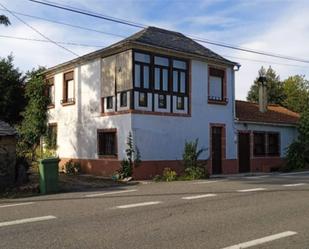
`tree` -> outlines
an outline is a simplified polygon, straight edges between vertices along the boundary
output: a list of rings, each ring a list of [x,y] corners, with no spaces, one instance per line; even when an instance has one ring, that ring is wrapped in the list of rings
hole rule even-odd
[[[272,68],[270,66],[267,70],[263,67],[262,66],[258,73],[258,76],[251,87],[248,93],[247,100],[253,102],[258,102],[259,98],[259,87],[258,78],[261,76],[265,76],[267,80],[267,91],[268,103],[282,105],[284,99],[283,84],[280,80],[280,78]]]
[[[36,150],[39,145],[41,137],[46,134],[47,122],[47,107],[49,100],[45,93],[46,89],[46,83],[43,77],[40,73],[46,70],[42,67],[38,68],[38,69],[27,72],[27,78],[28,78],[25,89],[25,95],[27,99],[27,105],[23,114],[22,112],[23,120],[21,124],[18,128],[20,139],[18,145],[18,149],[19,153],[24,154],[28,154],[31,160],[34,160]]]
[[[309,166],[309,109],[305,109],[301,114],[299,123],[298,128],[298,139],[291,144],[288,148],[287,153],[287,163],[286,168],[287,170],[302,169]]]
[[[25,105],[24,90],[24,78],[21,72],[19,72],[18,68],[15,68],[13,64],[13,56],[11,55],[6,58],[0,58],[0,115],[0,119],[7,122],[12,125],[18,124],[21,120],[21,116],[20,114],[23,110]]]
[[[282,104],[287,108],[291,110],[299,113],[309,108],[309,81],[305,79],[305,76],[301,75],[294,75],[296,76],[291,76],[284,80],[283,85],[283,89],[285,97],[285,98]]]
[[[0,15],[0,26],[2,24],[6,26],[9,26],[11,24],[7,16],[4,15]]]

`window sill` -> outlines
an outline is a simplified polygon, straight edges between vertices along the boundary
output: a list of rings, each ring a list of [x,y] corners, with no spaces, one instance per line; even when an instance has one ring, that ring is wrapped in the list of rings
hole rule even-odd
[[[51,109],[55,108],[55,105],[53,104],[51,104],[47,106],[47,109]]]
[[[114,159],[114,160],[118,159],[118,155],[98,155],[98,158],[101,159]]]
[[[74,105],[75,103],[75,99],[70,100],[66,101],[61,100],[61,105],[64,106]]]
[[[227,105],[228,102],[226,98],[226,100],[218,100],[208,99],[208,104],[224,105]]]

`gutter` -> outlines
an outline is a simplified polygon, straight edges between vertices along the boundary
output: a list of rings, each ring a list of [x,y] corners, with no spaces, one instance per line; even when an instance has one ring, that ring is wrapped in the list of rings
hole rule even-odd
[[[235,123],[244,124],[251,124],[271,126],[277,126],[288,127],[292,127],[296,128],[297,124],[287,123],[272,123],[264,122],[248,121],[240,121],[237,117],[235,120]]]

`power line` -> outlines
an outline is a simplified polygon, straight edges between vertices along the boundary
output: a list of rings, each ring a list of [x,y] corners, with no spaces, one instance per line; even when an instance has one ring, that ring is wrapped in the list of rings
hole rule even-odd
[[[19,37],[14,36],[0,35],[0,38],[5,38],[19,40],[33,41],[38,42],[50,43],[51,42],[47,40],[37,39],[35,38]],[[102,48],[105,46],[101,45],[95,45],[85,44],[73,42],[68,42],[54,41],[57,42],[59,44],[64,44],[73,46],[88,47],[95,47]]]
[[[276,62],[261,60],[252,59],[248,58],[241,57],[237,57],[230,55],[223,55],[224,57],[233,58],[231,59],[245,60],[250,62],[261,63],[266,63],[278,65],[293,67],[306,68],[306,69],[309,68],[304,66],[292,64],[288,64]],[[50,41],[46,40],[39,39],[33,38],[21,37],[4,35],[0,35],[0,38],[5,38],[9,39],[22,40],[34,42],[50,43]],[[73,46],[85,47],[96,48],[101,48],[105,46],[103,45],[96,45],[86,44],[74,42],[71,42],[55,41],[59,44],[63,44]]]
[[[63,5],[56,4],[50,1],[46,2],[44,2],[37,0],[27,0],[29,1],[48,6],[81,14],[98,18],[118,23],[135,27],[140,28],[144,28],[147,26],[146,25],[134,23],[127,20],[122,19],[118,19],[110,16],[107,16],[93,12],[83,10],[72,7],[71,6]],[[273,57],[281,59],[296,61],[304,63],[309,63],[309,60],[278,54],[262,51],[255,50],[234,45],[215,41],[212,41],[207,39],[195,37],[191,35],[186,35],[196,41],[222,47],[240,51],[244,52],[257,54],[265,56]]]
[[[53,41],[53,40],[46,36],[38,30],[26,22],[21,18],[16,15],[7,8],[1,3],[0,2],[0,6],[2,6],[2,8],[3,8],[16,18],[20,21],[25,25],[37,33],[45,39],[51,42],[57,46],[67,51],[76,56],[80,56],[71,50],[65,47]]]
[[[69,11],[93,17],[102,19],[127,25],[138,28],[145,28],[146,26],[144,25],[117,18],[117,19],[113,17],[95,13],[89,11],[85,12],[85,10],[77,9],[78,8],[73,9],[69,6],[63,5],[62,6],[54,4],[53,2],[44,2],[33,0],[28,0],[30,1],[41,4]]]
[[[104,34],[113,36],[123,38],[127,37],[126,36],[113,33],[103,31],[90,28],[82,26],[72,24],[64,22],[56,21],[54,20],[41,17],[27,14],[19,12],[14,11],[10,11],[13,13],[18,15],[32,18],[45,21],[48,22],[54,23],[71,27],[80,29],[94,32]],[[8,10],[2,9],[0,7],[0,10],[5,11],[7,11]]]

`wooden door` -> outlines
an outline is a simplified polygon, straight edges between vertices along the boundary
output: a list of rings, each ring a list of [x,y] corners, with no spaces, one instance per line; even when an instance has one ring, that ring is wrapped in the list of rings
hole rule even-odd
[[[221,174],[222,172],[222,127],[212,127],[212,169],[212,174]]]
[[[238,152],[239,168],[239,172],[241,173],[250,172],[250,134],[248,133],[239,133],[238,138]]]

